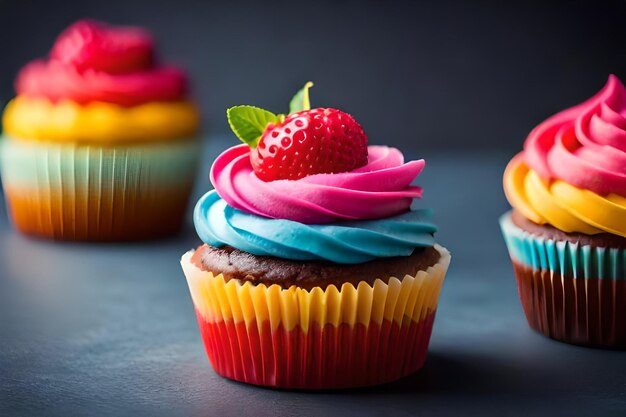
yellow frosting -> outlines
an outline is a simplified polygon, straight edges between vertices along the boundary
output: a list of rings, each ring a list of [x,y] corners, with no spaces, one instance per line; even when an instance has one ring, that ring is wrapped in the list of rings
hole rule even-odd
[[[47,99],[24,96],[18,96],[7,105],[3,117],[4,133],[16,139],[21,139],[62,142],[91,142],[110,143],[136,141],[157,141],[179,139],[195,135],[199,127],[199,112],[194,104],[186,101],[172,102],[153,102],[131,107],[124,107],[110,103],[94,102],[84,105],[68,100],[52,102]]]
[[[361,281],[356,288],[351,283],[344,283],[339,289],[332,284],[325,289],[317,287],[309,291],[295,286],[285,289],[277,285],[267,286],[263,284],[258,285],[233,279],[226,281],[221,274],[216,276],[211,273],[197,268],[191,261],[192,252],[186,253],[180,260],[187,279],[194,304],[198,312],[209,322],[232,321],[238,323],[244,321],[248,327],[255,322],[259,327],[268,320],[274,330],[281,325],[289,331],[298,325],[305,333],[314,322],[320,325],[330,324],[337,326],[343,323],[353,325],[360,323],[368,327],[371,322],[381,323],[385,320],[394,321],[400,325],[409,321],[419,321],[436,309],[439,294],[450,259],[449,253],[437,245],[441,257],[440,261],[435,265],[412,276],[408,275],[401,279],[391,277],[386,284],[381,280],[376,280],[373,286]]]
[[[560,180],[546,181],[524,163],[523,158],[519,155],[512,159],[505,171],[504,178],[504,188],[507,198],[512,206],[528,219],[539,224],[549,224],[565,232],[578,232],[588,234],[594,234],[606,232],[626,237],[626,198],[615,194],[609,194],[604,196],[579,188]]]

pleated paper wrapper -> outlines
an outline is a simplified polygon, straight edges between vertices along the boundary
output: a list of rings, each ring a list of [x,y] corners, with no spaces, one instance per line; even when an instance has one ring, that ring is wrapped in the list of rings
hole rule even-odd
[[[141,240],[169,235],[178,231],[181,225],[195,176],[198,160],[199,142],[191,139],[147,144],[103,146],[95,145],[63,144],[12,139],[4,136],[0,144],[0,165],[7,203],[14,225],[25,234],[62,240]]]
[[[508,213],[500,218],[501,227],[513,264],[520,297],[527,320],[532,328],[553,339],[575,344],[611,348],[626,348],[626,250],[617,248],[597,247],[564,241],[557,241],[537,236],[516,227]]]
[[[392,276],[386,283],[379,279],[372,286],[362,281],[356,287],[346,282],[338,288],[332,284],[324,289],[317,287],[307,290],[293,286],[285,290],[277,285],[254,284],[233,279],[225,281],[224,276],[201,270],[191,262],[192,251],[185,254],[181,261],[189,286],[206,351],[214,370],[222,376],[242,382],[273,387],[303,389],[333,389],[375,385],[396,380],[420,369],[425,361],[440,291],[450,260],[448,251],[438,246],[441,257],[437,264],[415,275],[398,279]]]

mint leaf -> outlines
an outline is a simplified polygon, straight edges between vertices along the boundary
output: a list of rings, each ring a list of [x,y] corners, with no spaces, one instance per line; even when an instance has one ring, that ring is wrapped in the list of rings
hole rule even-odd
[[[290,113],[292,113],[310,109],[309,89],[315,85],[310,81],[305,84],[303,88],[297,92],[290,102],[289,106],[290,108]]]
[[[243,105],[245,106],[237,106],[227,109],[227,115],[228,123],[235,134],[240,140],[248,145],[252,148],[256,147],[265,129],[269,123],[278,123],[281,119],[281,115],[276,115],[270,112],[257,107]]]

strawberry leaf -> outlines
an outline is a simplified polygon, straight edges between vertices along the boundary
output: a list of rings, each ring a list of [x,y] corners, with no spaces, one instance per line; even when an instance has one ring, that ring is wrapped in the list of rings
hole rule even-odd
[[[235,134],[240,140],[252,148],[256,147],[264,131],[269,123],[278,123],[281,119],[281,115],[276,115],[270,112],[257,107],[256,106],[237,106],[227,109],[227,115],[228,123]]]
[[[297,92],[290,102],[289,106],[290,108],[290,114],[296,112],[307,110],[311,110],[310,109],[309,89],[315,85],[310,81],[305,84],[303,88]]]

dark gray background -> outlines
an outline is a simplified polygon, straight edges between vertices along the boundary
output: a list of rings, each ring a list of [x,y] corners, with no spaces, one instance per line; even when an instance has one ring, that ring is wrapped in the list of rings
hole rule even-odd
[[[12,79],[21,65],[48,50],[56,33],[77,18],[89,15],[114,22],[143,24],[156,32],[165,57],[188,66],[195,84],[195,96],[204,110],[209,139],[193,200],[210,188],[207,175],[211,160],[236,139],[225,135],[224,109],[232,104],[252,103],[277,111],[285,108],[291,94],[307,79],[314,79],[313,103],[340,107],[358,117],[373,142],[400,146],[408,158],[427,157],[427,168],[417,182],[425,187],[425,199],[418,204],[435,209],[439,240],[454,255],[442,294],[426,366],[421,372],[394,384],[357,391],[307,393],[262,389],[226,381],[212,371],[202,346],[189,293],[178,261],[182,253],[200,243],[189,220],[181,235],[164,241],[122,245],[66,244],[27,239],[11,229],[0,197],[0,415],[52,415],[345,416],[590,416],[624,416],[626,411],[626,357],[624,352],[581,348],[549,340],[529,330],[517,297],[512,270],[496,220],[508,207],[501,190],[501,171],[530,129],[549,114],[585,98],[601,87],[610,71],[624,76],[625,7],[623,2],[561,4],[538,2],[436,2],[432,3],[332,1],[262,3],[110,0],[101,2],[0,0],[0,102],[12,97]]]
[[[70,0],[41,1],[25,0],[0,0],[0,102],[12,97],[12,80],[21,65],[34,58],[45,55],[59,31],[76,19],[88,16],[116,23],[144,25],[155,32],[165,58],[188,67],[195,85],[194,95],[204,110],[207,131],[211,134],[226,132],[225,108],[237,104],[255,104],[276,112],[285,111],[290,96],[309,78],[317,83],[312,95],[315,105],[340,107],[357,117],[373,142],[403,147],[414,144],[416,148],[490,148],[517,149],[530,129],[548,115],[591,96],[603,85],[609,73],[626,76],[626,3],[622,1],[557,2],[547,1],[445,1],[421,2],[399,1],[270,1],[106,0],[102,1]]]

